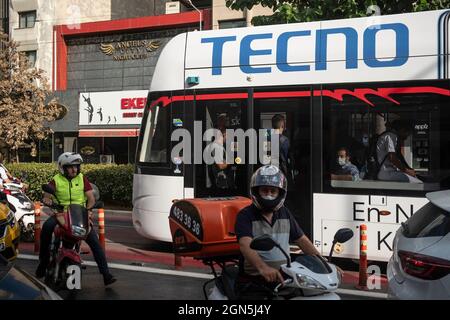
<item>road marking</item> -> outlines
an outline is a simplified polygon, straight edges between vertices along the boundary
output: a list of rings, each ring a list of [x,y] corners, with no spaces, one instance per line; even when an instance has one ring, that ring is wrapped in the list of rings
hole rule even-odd
[[[126,228],[133,229],[135,228],[131,225],[120,225],[110,224],[106,224],[104,225],[108,228]],[[93,226],[98,227],[98,224],[96,223],[93,224],[95,225]]]
[[[388,295],[384,293],[376,292],[371,292],[356,290],[347,289],[339,288],[341,289],[337,289],[336,293],[341,294],[348,295],[361,296],[373,298],[384,299],[388,299]]]
[[[167,275],[181,276],[193,278],[204,279],[212,279],[215,277],[213,275],[194,272],[190,272],[171,270],[157,268],[138,266],[129,265],[114,263],[108,263],[108,266],[111,268],[130,271],[134,271]],[[374,292],[361,291],[357,290],[345,289],[339,288],[341,289],[337,289],[336,293],[339,294],[359,296],[382,299],[387,299],[388,295],[384,293]],[[31,260],[38,260],[38,256],[32,255],[23,254],[19,254],[18,258],[22,259]],[[92,261],[83,261],[84,265],[96,267],[96,263]]]
[[[194,272],[179,271],[173,270],[162,269],[149,267],[137,266],[128,265],[115,263],[108,263],[108,266],[111,268],[130,271],[135,271],[158,274],[180,276],[202,279],[213,279],[213,275]],[[23,254],[19,254],[18,258],[22,259],[31,260],[39,260],[38,256],[32,255]],[[83,265],[91,266],[95,267],[97,266],[96,262],[83,260]]]

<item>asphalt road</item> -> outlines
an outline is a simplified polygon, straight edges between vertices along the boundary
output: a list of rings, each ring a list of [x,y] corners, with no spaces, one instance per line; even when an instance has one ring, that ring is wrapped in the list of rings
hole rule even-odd
[[[202,288],[203,284],[207,281],[210,276],[205,273],[194,273],[183,271],[176,271],[169,268],[165,269],[148,267],[143,269],[143,271],[129,270],[122,270],[126,267],[140,269],[138,267],[119,265],[120,269],[115,267],[111,268],[111,271],[119,281],[106,288],[103,284],[102,278],[96,267],[87,266],[86,270],[83,270],[81,289],[76,295],[71,294],[70,291],[62,291],[58,292],[63,299],[74,300],[204,300]],[[15,263],[26,271],[33,274],[37,264],[37,260],[20,259]],[[340,294],[342,300],[370,300],[375,298],[364,296],[358,296],[351,294]],[[173,274],[163,274],[165,271]]]
[[[183,258],[183,267],[177,270],[174,266],[174,258],[172,254],[172,248],[170,244],[146,239],[137,234],[133,226],[130,213],[125,212],[105,213],[107,248],[107,253],[112,272],[118,281],[109,287],[104,287],[102,278],[94,264],[90,263],[83,272],[82,283],[82,290],[75,295],[64,292],[60,292],[61,297],[65,299],[89,300],[204,300],[202,286],[211,276],[210,270],[201,263],[190,258]],[[21,252],[28,259],[18,259],[17,264],[33,275],[37,264],[36,257],[33,252],[33,244],[23,244]],[[342,294],[341,299],[373,299],[373,296],[353,295],[358,293],[355,289],[348,294]],[[84,260],[93,261],[91,254],[81,256]]]

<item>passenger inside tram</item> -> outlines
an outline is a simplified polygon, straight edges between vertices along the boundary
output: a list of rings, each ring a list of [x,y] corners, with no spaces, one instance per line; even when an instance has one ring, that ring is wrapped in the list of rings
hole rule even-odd
[[[337,150],[336,157],[332,165],[332,169],[331,178],[332,180],[355,181],[361,181],[360,173],[357,167],[351,162],[350,157],[350,153],[346,147],[341,147]]]

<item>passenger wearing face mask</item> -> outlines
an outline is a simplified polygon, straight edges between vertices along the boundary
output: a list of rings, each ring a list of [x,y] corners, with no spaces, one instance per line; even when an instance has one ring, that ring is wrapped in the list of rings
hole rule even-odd
[[[271,235],[281,246],[286,252],[290,251],[289,243],[296,243],[305,254],[314,255],[320,254],[302,230],[290,212],[284,205],[287,192],[287,182],[286,178],[280,169],[273,165],[267,165],[258,169],[251,178],[250,191],[253,204],[243,209],[238,213],[235,226],[235,231],[240,247],[241,255],[239,276],[236,282],[235,290],[239,299],[252,299],[258,300],[263,299],[267,296],[268,288],[272,288],[284,280],[279,267],[287,262],[281,251],[275,248],[267,252],[257,251],[250,248],[250,244],[253,238],[265,234]]]
[[[342,147],[337,150],[336,159],[331,175],[331,179],[334,180],[357,181],[361,181],[359,169],[355,165],[350,162],[350,156],[349,151],[344,147]]]

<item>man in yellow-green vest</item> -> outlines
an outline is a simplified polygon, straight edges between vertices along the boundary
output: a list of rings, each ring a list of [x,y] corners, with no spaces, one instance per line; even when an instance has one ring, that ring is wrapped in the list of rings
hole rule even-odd
[[[60,204],[66,208],[71,204],[78,204],[86,207],[90,216],[92,215],[92,208],[95,204],[95,198],[93,189],[89,181],[80,171],[80,167],[83,160],[79,154],[71,152],[64,152],[58,159],[58,168],[60,172],[54,176],[49,185],[55,192],[55,196]],[[50,256],[49,249],[53,231],[57,224],[55,216],[50,216],[43,225],[40,240],[40,244],[39,265],[36,271],[36,276],[40,278],[44,276],[48,265]],[[108,285],[113,283],[117,280],[110,274],[104,251],[100,245],[98,237],[94,229],[92,228],[85,241],[89,246],[94,256],[100,272],[103,276],[104,284]],[[51,194],[45,193],[43,201],[45,205],[50,206],[52,202]]]

